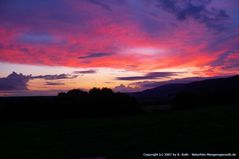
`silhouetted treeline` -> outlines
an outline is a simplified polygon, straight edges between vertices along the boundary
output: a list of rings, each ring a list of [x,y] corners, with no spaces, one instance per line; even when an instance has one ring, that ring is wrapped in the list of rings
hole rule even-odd
[[[59,96],[51,97],[10,97],[0,98],[0,116],[1,120],[14,120],[12,121],[21,120],[49,119],[57,119],[74,118],[89,117],[112,116],[116,116],[132,114],[138,114],[142,112],[140,107],[136,99],[127,95],[127,94],[113,92],[110,88],[104,88],[100,89],[98,88],[94,88],[87,92],[82,90],[76,89],[71,90],[66,93],[62,92],[57,95]]]
[[[88,92],[76,89],[71,90],[66,93],[62,92],[58,94],[58,98],[60,103],[64,105],[78,105],[74,103],[77,103],[83,106],[81,108],[80,106],[80,111],[83,110],[88,113],[92,114],[92,113],[96,114],[96,115],[100,113],[103,114],[129,114],[136,113],[140,112],[140,108],[136,99],[127,95],[128,94],[120,93],[116,93],[111,90],[112,89],[106,88],[93,88]]]

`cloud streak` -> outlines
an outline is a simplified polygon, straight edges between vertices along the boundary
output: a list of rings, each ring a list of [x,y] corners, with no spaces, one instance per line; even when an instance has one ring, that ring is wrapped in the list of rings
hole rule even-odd
[[[81,56],[80,55],[79,59],[88,59],[97,58],[110,56],[113,54],[111,53],[102,52],[99,52],[95,53],[90,53],[89,55]]]
[[[93,74],[97,73],[97,71],[92,69],[88,69],[90,70],[77,71],[72,72],[75,74]]]
[[[53,80],[68,79],[73,79],[78,77],[78,75],[74,75],[64,74],[60,74],[58,75],[47,75],[33,76],[30,78],[34,79],[38,79]]]
[[[121,77],[117,77],[117,80],[124,80],[128,81],[143,80],[148,80],[152,79],[165,78],[176,76],[182,72],[151,72],[149,73],[148,73],[142,76],[135,76]]]
[[[56,82],[46,82],[46,85],[53,86],[66,85],[64,83]]]

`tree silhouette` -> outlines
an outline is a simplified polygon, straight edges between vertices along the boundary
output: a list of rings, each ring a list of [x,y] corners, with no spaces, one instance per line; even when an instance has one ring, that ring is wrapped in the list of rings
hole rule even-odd
[[[58,92],[58,97],[66,97],[68,95],[64,92],[60,92],[59,94]]]
[[[113,89],[107,88],[102,88],[101,91],[102,94],[105,95],[113,95],[115,93],[111,90]]]
[[[82,90],[78,89],[75,89],[71,90],[67,92],[67,96],[72,97],[85,97],[89,94],[88,93]]]
[[[101,89],[99,88],[93,87],[95,88],[93,88],[89,91],[89,95],[92,96],[99,96],[101,93]]]
[[[81,112],[96,114],[109,114],[113,115],[114,114],[124,114],[131,113],[140,112],[140,108],[137,101],[134,98],[122,93],[117,93],[113,92],[113,90],[109,88],[102,88],[102,89],[94,87],[89,92],[89,93],[78,89],[74,89],[69,91],[65,94],[61,92],[57,96],[64,101],[64,105],[69,105],[75,109],[77,109],[78,110],[74,112],[78,112],[83,113]]]

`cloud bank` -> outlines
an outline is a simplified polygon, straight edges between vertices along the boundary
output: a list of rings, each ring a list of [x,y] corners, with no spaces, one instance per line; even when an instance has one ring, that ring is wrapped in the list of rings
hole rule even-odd
[[[166,0],[135,0],[113,1],[109,0],[103,1],[95,0],[73,1],[62,0],[40,1],[33,1],[23,0],[19,3],[15,1],[1,1],[0,28],[0,36],[5,38],[0,38],[0,47],[1,53],[0,62],[23,64],[55,66],[63,66],[87,68],[106,67],[120,69],[130,69],[126,66],[138,66],[129,68],[136,71],[152,71],[160,69],[179,67],[192,67],[199,68],[207,66],[213,69],[215,76],[221,72],[235,72],[234,68],[239,66],[236,62],[237,56],[231,56],[229,61],[220,60],[227,52],[236,48],[238,44],[238,26],[239,28],[238,15],[239,6],[237,0]],[[215,61],[221,64],[214,69]],[[233,55],[239,55],[237,50]],[[227,67],[219,67],[225,65]]]

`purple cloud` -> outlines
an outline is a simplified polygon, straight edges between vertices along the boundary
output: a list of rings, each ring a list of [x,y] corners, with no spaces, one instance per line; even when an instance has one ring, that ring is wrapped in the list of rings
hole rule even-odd
[[[27,85],[28,82],[33,79],[38,79],[51,80],[68,79],[72,79],[78,77],[78,75],[61,74],[57,75],[42,75],[36,76],[28,75],[18,74],[14,72],[11,73],[11,74],[6,77],[0,78],[0,91],[4,91],[19,90],[28,90]],[[46,82],[46,85],[64,85],[64,83],[54,82]]]
[[[98,52],[96,53],[90,53],[89,55],[81,56],[80,55],[79,59],[85,59],[98,58],[107,56],[111,56],[112,54],[113,53],[102,52]]]
[[[75,74],[93,74],[97,73],[97,71],[92,69],[89,70],[77,71],[72,72]]]
[[[104,9],[105,9],[109,11],[111,11],[111,8],[109,4],[108,6],[108,4],[101,0],[86,0],[86,1],[99,6],[103,8]]]
[[[47,43],[51,43],[55,42],[55,38],[48,34],[41,34],[37,33],[39,34],[33,33],[24,33],[26,34],[22,34],[19,38],[19,41],[29,43],[43,43],[43,44]]]
[[[27,87],[27,82],[33,77],[29,76],[26,76],[22,74],[18,74],[14,72],[13,71],[10,75],[4,78],[0,78],[0,91],[2,90],[6,91],[4,90],[28,90]]]
[[[196,0],[198,1],[192,0],[187,1],[169,0],[156,0],[157,4],[157,7],[161,8],[173,14],[178,20],[182,21],[186,20],[190,18],[201,23],[203,23],[209,28],[219,31],[223,30],[225,26],[224,22],[229,18],[229,16],[225,10],[213,7],[214,8],[210,7],[210,9],[208,6],[211,2],[211,0]]]
[[[21,73],[17,74],[16,72],[12,72],[11,74],[6,77],[0,78],[0,91],[29,91],[27,87],[27,84],[30,80],[35,79],[53,80],[66,79],[72,79],[78,77],[78,75],[61,74],[57,75],[44,75],[36,76],[28,75],[24,75]],[[46,85],[56,86],[63,85],[64,85],[64,83],[58,82],[48,82],[47,80]]]
[[[78,75],[74,75],[64,74],[60,74],[58,75],[47,75],[33,76],[32,79],[35,78],[48,80],[52,80],[67,79],[72,79],[78,77]]]
[[[61,85],[66,85],[64,83],[56,82],[46,82],[46,85],[56,86]]]
[[[132,81],[137,80],[147,80],[151,79],[164,78],[175,76],[176,76],[180,73],[183,73],[181,72],[151,72],[149,73],[145,74],[147,75],[139,76],[134,76],[122,77],[118,77],[115,79],[122,80]]]

